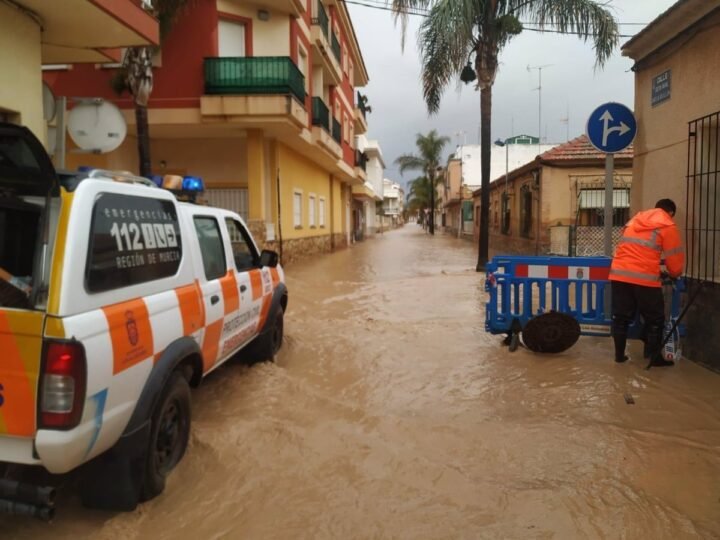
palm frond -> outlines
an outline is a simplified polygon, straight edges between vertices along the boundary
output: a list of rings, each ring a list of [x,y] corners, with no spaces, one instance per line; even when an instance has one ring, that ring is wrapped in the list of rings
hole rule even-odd
[[[432,6],[429,16],[422,21],[418,37],[418,45],[421,53],[423,94],[429,113],[433,114],[437,112],[443,92],[454,77],[459,74],[466,62],[475,42],[473,31],[479,15],[478,10],[481,3],[476,0],[439,0]]]
[[[548,25],[552,25],[554,30],[564,33],[576,33],[584,42],[592,37],[594,43],[593,47],[596,55],[596,66],[603,66],[619,43],[619,32],[617,22],[605,3],[591,0],[508,0],[505,7],[519,17],[538,26],[542,30]]]

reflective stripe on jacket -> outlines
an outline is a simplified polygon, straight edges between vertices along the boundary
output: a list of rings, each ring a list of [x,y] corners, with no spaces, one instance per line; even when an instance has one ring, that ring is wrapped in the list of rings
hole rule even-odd
[[[682,274],[684,266],[684,253],[677,228],[669,214],[661,209],[657,208],[640,212],[629,221],[619,242],[612,262],[609,279],[652,287],[661,287],[660,267],[663,258],[668,272],[674,279]]]

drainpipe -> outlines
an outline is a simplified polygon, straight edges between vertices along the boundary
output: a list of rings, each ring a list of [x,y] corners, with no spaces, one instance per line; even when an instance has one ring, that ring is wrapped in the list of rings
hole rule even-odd
[[[278,167],[276,183],[277,199],[278,226],[278,238],[279,258],[282,262],[283,252],[282,225],[281,199],[280,182],[280,171]]]

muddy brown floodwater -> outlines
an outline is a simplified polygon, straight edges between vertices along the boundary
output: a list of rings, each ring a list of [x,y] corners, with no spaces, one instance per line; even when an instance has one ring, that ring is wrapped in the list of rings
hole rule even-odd
[[[164,494],[129,514],[114,514],[83,510],[70,486],[61,491],[57,520],[49,525],[22,519],[0,518],[0,537],[43,539],[211,539],[222,538],[283,539],[635,538],[642,539],[719,538],[720,530],[720,377],[686,360],[673,368],[644,371],[642,361],[614,364],[608,338],[585,338],[563,355],[541,356],[522,349],[512,354],[483,330],[485,293],[471,244],[441,235],[431,238],[413,224],[339,252],[287,268],[290,305],[286,318],[286,342],[276,362],[248,368],[232,363],[213,373],[195,393],[192,438],[188,454],[170,478]],[[625,393],[633,394],[635,405],[625,404]]]

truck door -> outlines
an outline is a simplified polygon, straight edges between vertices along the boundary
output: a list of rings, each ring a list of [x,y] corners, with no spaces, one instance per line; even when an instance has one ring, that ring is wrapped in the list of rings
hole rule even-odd
[[[199,245],[204,273],[204,278],[200,284],[205,310],[205,330],[202,342],[203,364],[203,373],[207,372],[215,366],[220,356],[226,312],[232,310],[238,298],[230,293],[226,299],[224,295],[223,286],[227,279],[228,272],[224,246],[219,223],[216,217],[199,215],[193,215],[193,222]]]
[[[232,260],[240,295],[240,303],[237,321],[237,333],[233,337],[233,343],[236,349],[248,342],[256,336],[261,307],[261,303],[253,292],[253,277],[260,265],[259,255],[246,229],[241,222],[231,217],[226,217],[225,222],[232,249]]]

